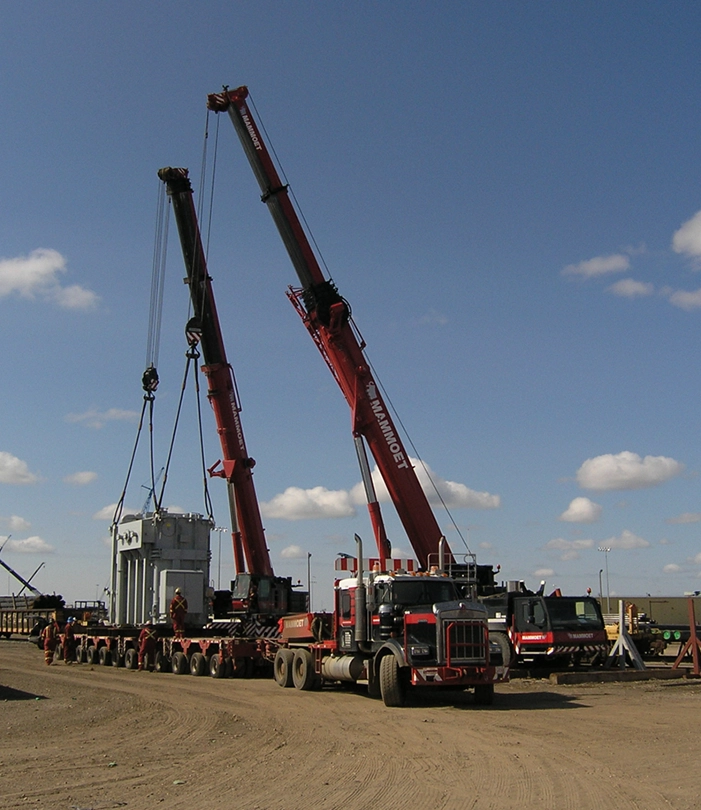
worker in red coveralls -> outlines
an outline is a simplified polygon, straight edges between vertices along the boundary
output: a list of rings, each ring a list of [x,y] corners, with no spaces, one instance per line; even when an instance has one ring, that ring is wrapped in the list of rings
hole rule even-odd
[[[69,664],[73,663],[75,659],[75,653],[77,642],[75,636],[74,627],[75,617],[69,617],[66,622],[63,637],[63,653],[64,663]]]
[[[145,668],[149,670],[153,667],[155,660],[156,642],[157,634],[152,622],[150,620],[142,629],[138,639],[139,646],[138,649],[138,670],[141,671]]]
[[[55,652],[60,636],[60,629],[58,623],[54,617],[43,629],[41,633],[41,638],[43,642],[43,647],[45,654],[45,663],[47,666],[52,664]]]
[[[175,589],[174,597],[171,601],[169,611],[173,626],[175,639],[183,639],[185,624],[185,619],[188,609],[188,604],[179,587]]]

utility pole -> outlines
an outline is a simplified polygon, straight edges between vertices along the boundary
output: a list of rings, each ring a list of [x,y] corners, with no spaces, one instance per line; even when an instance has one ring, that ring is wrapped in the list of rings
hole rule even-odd
[[[307,598],[308,604],[307,608],[310,613],[311,610],[311,570],[310,561],[312,556],[311,552],[307,552],[307,580],[308,596]]]

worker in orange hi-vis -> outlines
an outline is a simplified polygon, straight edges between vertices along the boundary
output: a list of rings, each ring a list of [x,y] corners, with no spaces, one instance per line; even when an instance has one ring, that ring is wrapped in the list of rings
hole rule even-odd
[[[75,617],[69,617],[64,628],[63,643],[63,653],[64,663],[71,664],[75,661],[75,652],[77,644],[74,625],[75,621]]]
[[[41,636],[43,643],[43,647],[45,654],[45,663],[47,666],[52,664],[57,645],[60,637],[60,629],[55,617],[42,629]]]
[[[188,609],[188,605],[187,601],[183,595],[181,590],[178,586],[175,590],[174,596],[171,602],[169,611],[173,626],[174,633],[174,637],[179,639],[183,637],[185,625],[185,619]]]
[[[142,628],[138,641],[139,645],[138,650],[138,670],[141,671],[145,668],[149,670],[154,666],[155,660],[156,642],[157,634],[151,620]]]

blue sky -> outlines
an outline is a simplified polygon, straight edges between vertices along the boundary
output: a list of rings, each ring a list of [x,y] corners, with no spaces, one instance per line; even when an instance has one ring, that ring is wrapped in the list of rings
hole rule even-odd
[[[701,587],[701,539],[698,338],[701,315],[701,197],[698,3],[421,3],[49,3],[5,4],[0,13],[0,173],[3,189],[0,222],[0,301],[4,378],[0,410],[0,538],[11,535],[1,557],[27,577],[43,561],[35,583],[72,599],[94,599],[109,580],[108,508],[121,495],[141,401],[160,166],[187,166],[199,190],[207,93],[246,83],[322,254],[368,345],[368,354],[417,449],[449,501],[453,518],[480,562],[501,564],[503,577],[597,593],[607,546],[611,593],[681,594]],[[255,480],[276,572],[306,580],[306,553],[311,552],[316,608],[331,607],[332,560],[339,551],[353,552],[353,532],[371,539],[368,517],[353,495],[359,479],[347,406],[284,293],[296,278],[227,117],[210,117],[209,155],[218,141],[209,264],[230,360],[236,369],[248,449],[257,461]],[[177,240],[170,238],[156,408],[157,463],[165,458],[184,363],[187,298]],[[187,511],[204,511],[193,403],[184,416],[164,501]],[[126,503],[139,508],[147,495],[148,457],[138,457]],[[384,513],[393,546],[411,552],[389,504]],[[217,522],[228,525],[224,487],[211,481]],[[217,433],[205,410],[207,462],[218,459]],[[220,580],[227,582],[234,570],[224,534]],[[459,544],[449,517],[436,510],[452,544]],[[17,590],[9,576],[0,591]]]

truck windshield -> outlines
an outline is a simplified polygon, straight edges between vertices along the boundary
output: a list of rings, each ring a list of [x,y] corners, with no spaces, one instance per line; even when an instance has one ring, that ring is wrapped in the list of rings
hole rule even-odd
[[[453,601],[457,600],[458,596],[453,581],[448,579],[433,579],[421,577],[407,581],[394,581],[392,587],[392,595],[394,603],[406,607],[428,606],[436,603]]]
[[[562,597],[546,597],[545,601],[548,609],[552,630],[580,630],[584,629],[593,630],[603,628],[603,623],[596,603],[593,599]]]

